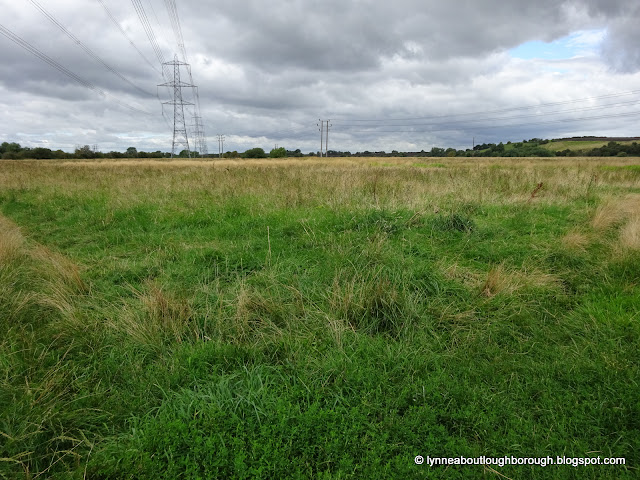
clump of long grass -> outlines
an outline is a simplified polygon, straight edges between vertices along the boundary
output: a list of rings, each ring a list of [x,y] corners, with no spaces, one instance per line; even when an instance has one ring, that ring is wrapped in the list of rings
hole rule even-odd
[[[266,296],[254,288],[247,285],[243,282],[240,286],[235,301],[235,314],[233,318],[236,325],[238,336],[242,339],[247,339],[255,335],[257,332],[267,330],[273,333],[280,333],[287,320],[287,313],[285,305],[279,302],[278,298]]]
[[[21,252],[22,246],[23,248],[24,239],[19,229],[4,217],[0,215],[0,265],[5,265],[13,261]]]
[[[593,228],[602,233],[618,228],[617,237],[613,242],[613,250],[622,252],[630,250],[640,250],[640,195],[636,194],[630,194],[622,198],[612,198],[596,209],[592,222]]]
[[[503,264],[499,264],[489,270],[485,280],[480,289],[482,295],[489,297],[495,296],[499,294],[512,295],[517,294],[521,291],[529,291],[539,289],[554,291],[561,291],[561,284],[558,278],[554,275],[534,269],[525,269],[521,270],[511,269],[507,267]]]
[[[574,229],[565,234],[560,240],[563,246],[571,250],[581,252],[585,252],[591,240],[587,234],[578,230]]]
[[[605,230],[622,223],[630,217],[640,211],[640,195],[636,194],[630,194],[622,198],[613,198],[597,208],[592,221],[592,226],[597,230]]]
[[[135,300],[132,304],[127,304],[113,312],[106,325],[111,331],[140,347],[158,351],[166,344],[180,344],[184,342],[194,341],[201,338],[201,331],[193,319],[192,311],[186,299],[179,298],[167,292],[153,281],[149,281],[139,290],[132,287]]]
[[[410,326],[413,316],[412,302],[410,296],[403,285],[384,273],[375,271],[370,273],[356,274],[346,277],[336,274],[329,296],[329,304],[332,312],[342,322],[332,322],[334,332],[343,331],[349,326],[353,330],[372,335],[383,334],[398,336]]]
[[[623,247],[631,249],[636,250],[640,249],[640,213],[634,214],[620,230],[620,242]]]

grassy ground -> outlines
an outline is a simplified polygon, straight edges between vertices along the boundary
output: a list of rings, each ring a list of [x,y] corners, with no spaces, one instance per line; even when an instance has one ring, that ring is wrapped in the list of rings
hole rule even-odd
[[[0,478],[174,479],[237,478],[637,478],[640,459],[640,172],[638,159],[434,159],[427,162],[390,158],[271,161],[173,162],[1,162],[0,176]],[[625,457],[627,466],[416,466],[414,456]]]

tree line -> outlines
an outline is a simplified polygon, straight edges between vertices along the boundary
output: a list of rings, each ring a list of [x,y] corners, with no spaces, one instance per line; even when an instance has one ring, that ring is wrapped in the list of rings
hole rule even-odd
[[[450,148],[433,147],[429,151],[411,152],[399,152],[395,150],[389,153],[382,151],[367,151],[352,153],[348,151],[328,150],[328,157],[494,157],[556,157],[579,156],[640,156],[640,145],[636,142],[623,144],[615,141],[610,141],[604,146],[579,150],[575,149],[554,150],[543,146],[549,144],[549,140],[535,138],[514,143],[487,143],[476,145],[471,149],[461,150]],[[3,142],[0,146],[0,159],[111,159],[134,158],[171,158],[171,153],[159,151],[150,152],[139,151],[134,147],[130,147],[124,152],[112,151],[104,153],[96,150],[87,145],[76,148],[73,153],[41,147],[24,147],[17,143]],[[288,150],[283,147],[275,148],[268,153],[262,148],[256,147],[243,152],[231,151],[223,153],[222,158],[276,158],[316,156],[315,152],[304,154],[300,149]],[[196,152],[182,150],[177,157],[183,158],[201,156]],[[219,154],[211,154],[201,157],[218,158]]]
[[[43,147],[24,147],[14,142],[3,142],[0,146],[0,158],[7,160],[32,159],[101,159],[144,158],[171,158],[171,153],[159,151],[150,152],[139,151],[134,147],[130,147],[124,152],[115,151],[105,152],[100,152],[88,145],[76,147],[73,153],[60,150],[54,150]],[[302,153],[300,149],[288,150],[283,147],[271,149],[268,154],[261,148],[253,148],[241,153],[234,151],[226,152],[221,156],[225,158],[276,158],[299,157],[315,154],[311,153],[306,155]],[[199,155],[198,152],[190,152],[184,149],[177,156],[181,158],[195,157],[218,158],[218,154]]]

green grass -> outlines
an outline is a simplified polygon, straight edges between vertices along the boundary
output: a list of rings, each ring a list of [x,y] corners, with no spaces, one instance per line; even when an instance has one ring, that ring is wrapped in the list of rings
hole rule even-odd
[[[53,162],[6,162],[0,177],[0,301],[0,478],[156,479],[245,478],[637,478],[640,458],[640,325],[640,248],[633,229],[640,181],[632,169],[610,169],[607,161],[579,166],[510,161],[499,169],[442,159],[444,168],[382,168],[352,161],[292,162],[270,167],[267,161],[173,166],[63,165]],[[625,457],[628,465],[577,467],[434,467],[414,465],[414,456]],[[531,193],[539,182],[545,185],[533,199]]]

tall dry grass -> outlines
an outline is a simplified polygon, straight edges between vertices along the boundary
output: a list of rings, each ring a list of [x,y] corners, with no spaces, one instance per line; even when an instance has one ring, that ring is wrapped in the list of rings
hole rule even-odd
[[[132,204],[150,198],[162,205],[171,204],[171,193],[193,192],[193,206],[205,198],[212,202],[246,195],[263,198],[276,206],[317,205],[319,201],[330,207],[401,207],[423,209],[455,203],[495,203],[502,204],[530,202],[532,206],[585,198],[594,188],[594,177],[601,192],[623,183],[633,188],[640,188],[640,178],[631,171],[622,169],[603,172],[602,168],[628,165],[634,159],[608,159],[586,158],[559,159],[453,158],[345,158],[315,159],[188,161],[152,161],[144,160],[80,162],[4,162],[0,178],[7,189],[21,189],[36,185],[40,188],[81,195],[86,194],[87,189],[108,193],[109,201],[120,204]],[[531,193],[542,182],[545,187],[531,200]]]
[[[592,222],[592,226],[598,230],[605,230],[617,224],[621,224],[633,216],[640,212],[640,194],[630,194],[621,198],[615,197],[609,199],[599,206],[595,212]]]

